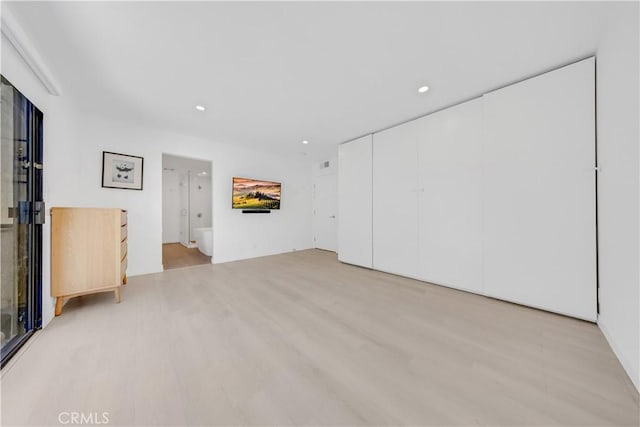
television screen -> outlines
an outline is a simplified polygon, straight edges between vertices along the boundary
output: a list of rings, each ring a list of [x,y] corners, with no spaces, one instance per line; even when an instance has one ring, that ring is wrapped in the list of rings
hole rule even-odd
[[[233,177],[233,192],[232,209],[280,209],[281,189],[281,184],[277,182],[263,181],[245,178]]]

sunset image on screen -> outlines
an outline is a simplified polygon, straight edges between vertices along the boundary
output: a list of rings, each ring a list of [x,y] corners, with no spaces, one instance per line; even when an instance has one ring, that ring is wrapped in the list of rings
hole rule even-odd
[[[235,209],[280,209],[281,187],[281,183],[266,181],[261,181],[250,179],[233,177],[233,200],[232,207]]]

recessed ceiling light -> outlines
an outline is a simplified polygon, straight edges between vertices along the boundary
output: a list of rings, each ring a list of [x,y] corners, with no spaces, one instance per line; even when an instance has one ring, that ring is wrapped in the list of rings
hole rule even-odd
[[[205,111],[206,109],[207,108],[201,105],[197,105],[195,106],[196,110],[201,111]]]
[[[419,93],[426,93],[429,89],[429,87],[427,86],[421,86],[418,90]]]
[[[304,141],[303,139],[302,144],[306,144],[305,145],[309,143],[309,141],[305,140]]]

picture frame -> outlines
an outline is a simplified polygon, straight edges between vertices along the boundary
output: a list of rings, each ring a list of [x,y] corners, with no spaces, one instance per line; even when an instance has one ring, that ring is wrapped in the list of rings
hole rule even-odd
[[[144,161],[143,157],[111,152],[103,151],[102,164],[102,188],[111,188],[135,190],[143,190],[143,167]]]

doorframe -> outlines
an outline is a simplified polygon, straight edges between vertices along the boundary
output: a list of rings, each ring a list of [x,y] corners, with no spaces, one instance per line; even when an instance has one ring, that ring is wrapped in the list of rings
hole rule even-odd
[[[215,194],[214,185],[214,164],[213,159],[194,157],[181,154],[177,154],[172,152],[161,151],[161,161],[160,163],[161,173],[164,173],[165,164],[164,163],[164,156],[169,156],[184,159],[187,161],[196,161],[209,163],[210,167],[210,172],[209,174],[211,182],[211,201],[210,205],[211,213],[211,228],[213,229],[215,221],[214,214],[214,198]],[[162,248],[164,244],[163,238],[164,226],[164,185],[162,185],[161,192],[161,222],[162,226],[160,238],[161,242],[161,262],[162,270],[165,271],[163,261]],[[213,264],[214,255],[211,255],[211,263]],[[212,239],[215,239],[215,233],[212,233],[213,235]],[[191,226],[189,223],[189,229]]]
[[[34,104],[7,79],[2,75],[0,75],[3,84],[10,85],[26,104],[28,135],[28,141],[26,162],[28,166],[27,195],[25,203],[26,215],[27,263],[26,306],[25,333],[8,341],[0,352],[0,368],[4,367],[11,359],[37,331],[42,328],[42,289],[43,235],[42,230],[45,218],[45,209],[43,199],[44,178],[43,173],[43,129],[44,115]]]

